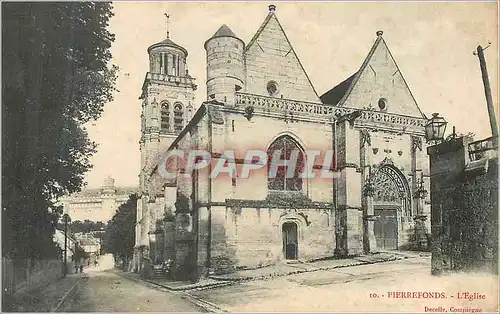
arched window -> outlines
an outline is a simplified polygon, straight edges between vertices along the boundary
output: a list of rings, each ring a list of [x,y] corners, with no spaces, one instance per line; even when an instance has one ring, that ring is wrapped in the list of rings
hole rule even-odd
[[[268,156],[268,189],[276,191],[302,191],[302,179],[299,174],[303,172],[305,161],[304,154],[302,149],[296,141],[289,136],[285,135],[275,140],[270,146],[267,152]],[[277,165],[276,175],[273,179],[272,171],[273,171],[272,161],[274,154],[278,155],[278,151],[280,156],[279,160],[289,160],[296,154],[297,158],[294,171],[291,173],[287,173],[287,166],[283,165]],[[288,166],[294,167],[289,164]]]
[[[178,103],[177,102],[174,106],[174,128],[176,132],[178,132],[182,131],[183,127],[183,108],[182,104]]]
[[[163,103],[161,107],[161,129],[162,131],[167,132],[170,130],[170,107],[168,103]]]

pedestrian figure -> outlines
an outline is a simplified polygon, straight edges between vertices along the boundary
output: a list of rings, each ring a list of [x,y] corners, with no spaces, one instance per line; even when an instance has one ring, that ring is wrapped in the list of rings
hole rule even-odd
[[[84,272],[83,271],[83,265],[80,265],[80,273]]]
[[[94,262],[94,266],[97,267],[98,263],[96,259]]]
[[[75,273],[78,273],[78,266],[79,265],[75,264]]]

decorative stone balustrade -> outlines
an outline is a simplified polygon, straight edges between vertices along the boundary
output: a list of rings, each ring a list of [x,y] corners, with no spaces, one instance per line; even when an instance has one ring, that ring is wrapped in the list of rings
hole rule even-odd
[[[164,74],[148,72],[146,76],[146,80],[152,80],[168,82],[175,83],[192,85],[195,84],[195,79],[191,77],[185,76],[176,76]]]
[[[253,106],[256,112],[277,113],[287,114],[293,117],[314,117],[322,119],[326,121],[331,121],[336,118],[352,113],[358,109],[343,107],[337,107],[329,105],[307,102],[296,101],[285,99],[269,97],[245,93],[236,93],[236,107],[240,107]],[[424,128],[426,121],[424,118],[405,116],[367,110],[361,110],[361,115],[359,119],[367,122],[391,124],[395,124],[409,127]]]

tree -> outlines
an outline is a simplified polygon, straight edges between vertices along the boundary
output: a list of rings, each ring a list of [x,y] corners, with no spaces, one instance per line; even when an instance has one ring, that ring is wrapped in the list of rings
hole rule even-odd
[[[2,184],[2,208],[3,255],[13,258],[40,258],[53,255],[53,233],[62,211],[56,202],[57,198],[65,194],[79,191],[82,186],[85,172],[91,168],[90,159],[97,147],[88,137],[84,124],[100,117],[104,104],[112,100],[117,68],[108,64],[111,58],[110,48],[115,36],[107,30],[109,20],[113,16],[111,3],[74,2],[46,3],[11,2],[2,4]]]
[[[105,228],[105,224],[104,223],[100,221],[96,222],[88,220],[83,221],[77,220],[72,222],[69,226],[69,229],[71,233],[89,233],[95,231],[100,231],[104,229]]]
[[[133,254],[133,251],[135,243],[135,230],[136,218],[137,202],[138,198],[137,194],[132,194],[126,202],[120,206],[115,214],[108,223],[105,229],[104,240],[104,246],[106,251],[115,255],[115,257],[122,259],[126,263]]]

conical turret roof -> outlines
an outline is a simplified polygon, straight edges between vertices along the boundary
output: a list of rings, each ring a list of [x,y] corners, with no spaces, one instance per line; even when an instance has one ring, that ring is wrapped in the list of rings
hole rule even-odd
[[[231,29],[225,24],[223,24],[211,38],[220,37],[237,37]]]
[[[243,42],[244,45],[244,43],[240,38],[236,36],[234,32],[230,29],[228,25],[224,24],[215,32],[215,34],[205,42],[205,46],[206,48],[206,43],[212,39],[216,38],[225,37],[231,37],[239,40]]]

